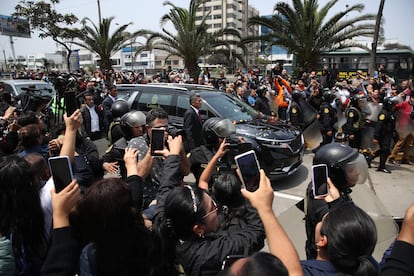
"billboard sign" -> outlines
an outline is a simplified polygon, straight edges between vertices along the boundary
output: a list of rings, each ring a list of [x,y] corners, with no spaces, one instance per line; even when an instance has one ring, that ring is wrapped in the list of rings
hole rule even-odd
[[[0,35],[4,35],[18,37],[30,38],[31,37],[30,28],[29,22],[27,20],[19,18],[4,15],[0,15]]]

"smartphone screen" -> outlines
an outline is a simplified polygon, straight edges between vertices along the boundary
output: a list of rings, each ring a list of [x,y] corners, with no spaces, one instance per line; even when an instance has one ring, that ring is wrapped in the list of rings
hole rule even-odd
[[[151,133],[151,155],[154,156],[160,156],[160,155],[155,153],[156,150],[162,150],[164,149],[165,139],[164,132],[165,134],[165,129],[163,128],[152,128]]]
[[[328,170],[327,165],[323,164],[318,164],[320,165],[316,165],[312,166],[312,177],[313,193],[315,198],[320,198],[326,196],[328,193],[328,185],[327,181],[328,175]]]
[[[68,156],[59,156],[55,157],[50,157],[48,161],[49,162],[49,166],[53,179],[56,193],[58,193],[62,190],[68,185],[70,184],[73,179],[73,175],[71,166],[70,161]]]
[[[75,92],[66,92],[64,94],[66,109],[67,116],[70,117],[77,108],[78,108],[77,105]]]
[[[235,161],[241,175],[241,180],[247,190],[252,192],[258,189],[260,181],[260,167],[254,150],[251,150],[244,153],[235,156]]]

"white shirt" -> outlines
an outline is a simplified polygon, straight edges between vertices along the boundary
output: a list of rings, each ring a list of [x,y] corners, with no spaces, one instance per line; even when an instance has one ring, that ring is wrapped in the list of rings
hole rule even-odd
[[[98,132],[100,131],[99,122],[99,117],[96,111],[95,110],[95,106],[90,107],[86,105],[87,109],[88,108],[91,118],[91,132]]]

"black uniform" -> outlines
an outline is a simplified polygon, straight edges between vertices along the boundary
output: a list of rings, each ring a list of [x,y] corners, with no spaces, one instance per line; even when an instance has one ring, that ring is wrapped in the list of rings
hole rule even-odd
[[[335,124],[337,120],[337,116],[336,109],[333,108],[329,103],[325,102],[323,102],[320,107],[319,114],[320,127],[320,131],[322,136],[322,140],[320,144],[320,146],[327,144],[332,142],[332,140],[335,136],[335,131],[334,124]],[[331,137],[326,134],[330,131],[332,131]]]
[[[354,135],[354,139],[348,139],[349,145],[353,148],[360,149],[361,145],[361,133],[365,126],[365,120],[366,114],[362,111],[355,107],[350,107],[346,112],[346,117],[347,121],[343,127],[344,133],[349,137],[350,135]]]
[[[385,166],[386,161],[391,151],[391,145],[395,131],[396,118],[393,112],[385,109],[383,109],[378,116],[378,120],[375,126],[374,135],[374,139],[378,140],[380,148],[378,152],[380,159],[378,170],[382,170],[386,169]]]
[[[289,110],[289,122],[293,125],[299,127],[302,131],[305,127],[305,124],[303,111],[301,107],[297,102],[293,101],[292,100]]]

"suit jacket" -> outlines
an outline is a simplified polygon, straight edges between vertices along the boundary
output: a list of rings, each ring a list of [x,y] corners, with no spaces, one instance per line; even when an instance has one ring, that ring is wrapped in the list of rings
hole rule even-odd
[[[112,98],[108,96],[106,96],[103,101],[102,104],[102,106],[104,110],[104,114],[105,118],[108,123],[112,122],[112,116],[111,109],[113,102],[114,102]]]
[[[81,133],[83,137],[90,137],[91,135],[91,116],[89,110],[87,106],[83,106],[80,110],[82,114],[83,118],[83,123],[81,127]],[[100,110],[95,104],[95,111],[97,112],[99,119],[99,127],[101,132],[106,133],[106,124],[105,119],[103,115],[103,110]]]
[[[200,146],[201,144],[201,135],[202,123],[198,115],[195,110],[191,107],[184,113],[184,130],[186,135],[184,143],[184,145],[186,152],[188,152],[195,148]]]

